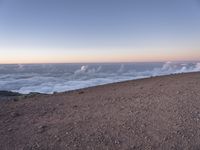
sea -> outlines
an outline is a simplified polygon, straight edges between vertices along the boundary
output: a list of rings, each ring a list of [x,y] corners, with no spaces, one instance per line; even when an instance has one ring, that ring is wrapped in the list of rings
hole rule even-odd
[[[149,63],[145,62],[143,63],[138,63],[79,63],[57,64],[14,64],[0,65],[0,91],[9,91],[18,92],[23,94],[27,94],[33,92],[45,93],[50,94],[56,92],[61,92],[68,91],[101,85],[105,84],[138,79],[171,74],[190,72],[195,72],[200,71],[200,62],[161,62]]]

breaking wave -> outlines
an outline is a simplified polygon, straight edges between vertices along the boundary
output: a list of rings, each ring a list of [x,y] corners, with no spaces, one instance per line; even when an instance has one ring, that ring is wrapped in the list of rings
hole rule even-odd
[[[78,89],[100,85],[110,83],[135,79],[144,78],[152,76],[166,75],[171,74],[189,72],[195,72],[200,71],[200,62],[179,63],[169,62],[163,63],[135,63],[113,64],[83,64],[85,65],[77,64],[55,64],[21,65],[22,64],[14,65],[0,65],[0,90],[5,90],[18,92],[26,94],[33,92],[48,93],[68,91]]]

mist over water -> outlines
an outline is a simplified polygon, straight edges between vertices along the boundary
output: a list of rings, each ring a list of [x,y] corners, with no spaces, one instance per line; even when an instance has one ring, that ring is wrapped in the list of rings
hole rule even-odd
[[[200,71],[200,62],[182,62],[180,63],[166,62],[164,63],[125,63],[103,64],[34,64],[24,65],[20,64],[14,65],[0,65],[0,90],[14,91],[26,94],[33,92],[47,93],[60,92],[78,89],[100,85],[110,83],[135,79],[144,78],[152,76],[164,75],[176,73],[193,72]]]

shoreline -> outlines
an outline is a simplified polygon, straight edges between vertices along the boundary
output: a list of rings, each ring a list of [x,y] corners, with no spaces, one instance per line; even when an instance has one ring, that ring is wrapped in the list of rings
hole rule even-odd
[[[142,79],[126,81],[87,88],[48,95],[44,94],[38,94],[29,96],[9,97],[9,101],[0,101],[0,146],[2,150],[11,149],[39,149],[43,150],[50,149],[58,149],[63,150],[68,149],[72,150],[91,149],[109,149],[113,150],[130,149],[199,149],[200,141],[200,131],[199,127],[200,119],[200,71],[193,73],[187,73],[181,74],[160,76]]]

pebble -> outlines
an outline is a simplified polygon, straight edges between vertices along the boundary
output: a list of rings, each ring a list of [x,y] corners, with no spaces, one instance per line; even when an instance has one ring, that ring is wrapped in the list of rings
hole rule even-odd
[[[15,112],[12,112],[11,115],[13,118],[20,116],[20,114]]]
[[[116,140],[113,142],[118,145],[119,143],[120,145],[120,141]]]
[[[48,126],[42,125],[37,128],[42,129],[43,129],[47,127]]]
[[[46,125],[42,125],[38,127],[39,131],[38,130],[39,133],[43,133],[47,127]]]
[[[56,142],[57,140],[58,142],[62,140],[56,135],[54,137],[56,138]]]
[[[167,141],[169,140],[169,137],[165,136],[167,137],[163,137],[165,138],[162,140]]]
[[[130,149],[136,149],[136,146],[134,145],[129,146],[132,148]]]
[[[121,106],[121,109],[125,109],[125,107],[123,106]]]
[[[13,130],[14,129],[10,128],[8,130],[9,132]]]
[[[57,106],[62,106],[64,104],[60,103],[58,104],[55,105]]]
[[[75,109],[79,106],[76,105],[74,105],[73,108]]]
[[[37,142],[31,147],[34,149],[40,148],[40,146]]]
[[[18,98],[14,98],[13,101],[16,102],[18,101]]]
[[[81,91],[77,94],[84,94],[84,91]]]

